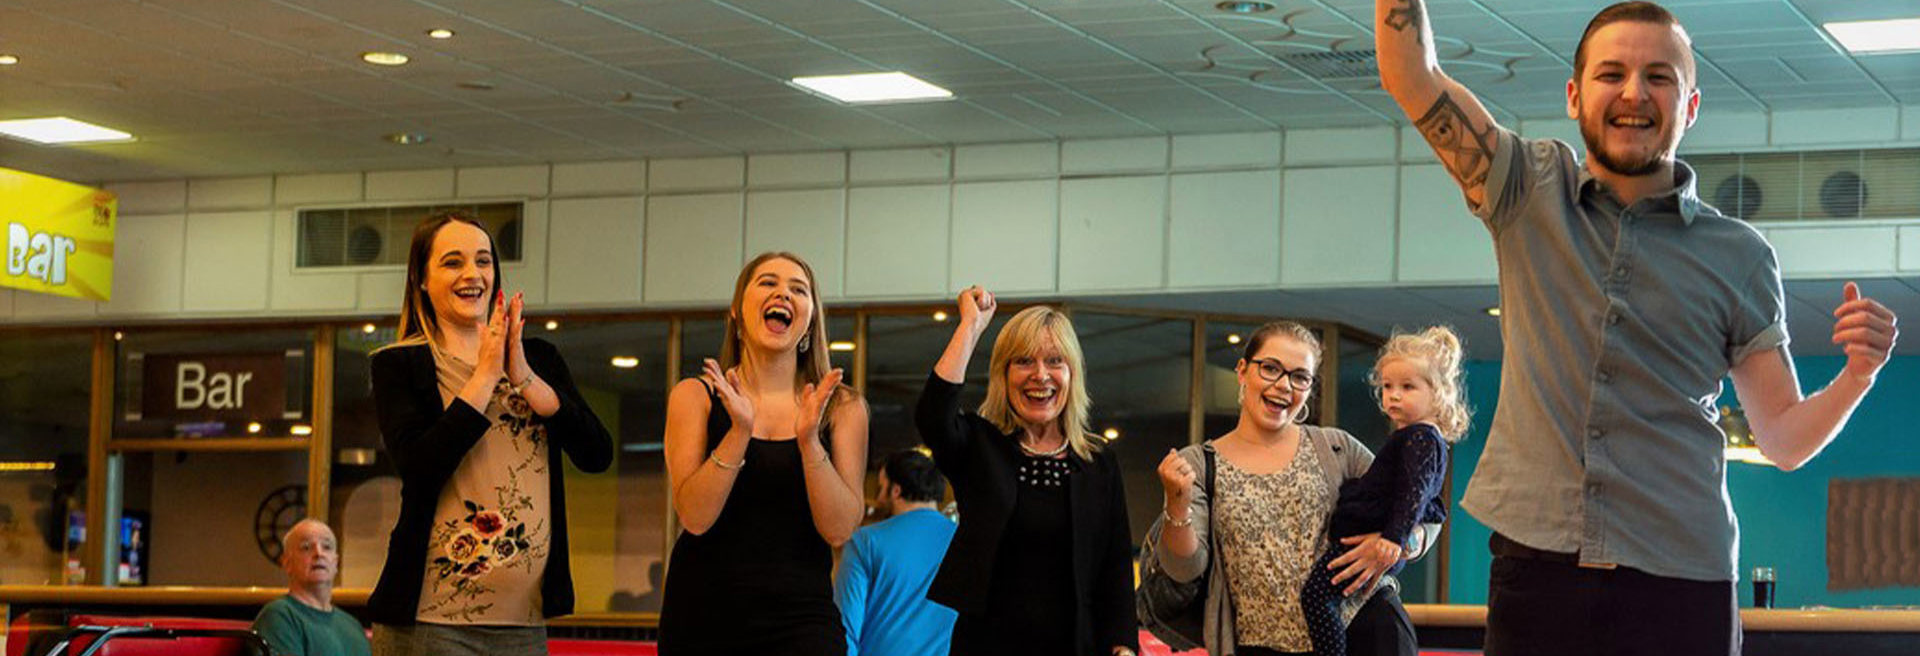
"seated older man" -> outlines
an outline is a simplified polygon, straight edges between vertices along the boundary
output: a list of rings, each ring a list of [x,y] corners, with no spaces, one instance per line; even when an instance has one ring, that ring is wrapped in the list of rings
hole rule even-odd
[[[255,619],[252,628],[270,644],[276,654],[295,656],[370,656],[371,650],[362,625],[352,616],[334,606],[331,601],[338,565],[337,542],[331,529],[323,522],[307,518],[296,524],[283,538],[282,566],[289,578],[289,593],[268,603]]]

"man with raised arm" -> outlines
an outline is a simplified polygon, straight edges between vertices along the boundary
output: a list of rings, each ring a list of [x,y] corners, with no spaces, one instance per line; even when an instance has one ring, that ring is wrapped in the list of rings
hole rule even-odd
[[[1739,654],[1740,630],[1734,582],[1739,533],[1725,487],[1724,437],[1716,423],[1722,377],[1730,373],[1762,453],[1788,471],[1804,464],[1833,439],[1875,380],[1896,339],[1895,315],[1847,282],[1831,337],[1847,354],[1847,365],[1825,389],[1803,398],[1790,358],[1779,266],[1770,245],[1751,227],[1700,200],[1693,170],[1674,156],[1677,145],[1701,106],[1688,36],[1673,14],[1650,2],[1609,5],[1592,19],[1580,40],[1567,90],[1567,115],[1578,122],[1585,147],[1584,160],[1564,141],[1526,139],[1497,124],[1471,93],[1440,70],[1422,0],[1376,0],[1376,41],[1382,82],[1464,191],[1468,206],[1492,233],[1499,265],[1504,349],[1500,397],[1489,440],[1461,505],[1493,530],[1486,652],[1492,656],[1544,654]]]

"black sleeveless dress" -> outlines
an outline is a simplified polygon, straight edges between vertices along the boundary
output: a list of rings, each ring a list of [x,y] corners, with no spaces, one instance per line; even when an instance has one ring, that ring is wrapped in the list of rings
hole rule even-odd
[[[752,440],[727,500],[716,522],[703,534],[682,533],[672,549],[662,604],[659,647],[662,656],[750,655],[844,656],[846,644],[840,615],[832,595],[832,550],[813,525],[797,441]],[[707,453],[716,448],[733,425],[723,404],[709,386],[710,410],[707,423]],[[831,427],[822,426],[821,439],[825,441]]]

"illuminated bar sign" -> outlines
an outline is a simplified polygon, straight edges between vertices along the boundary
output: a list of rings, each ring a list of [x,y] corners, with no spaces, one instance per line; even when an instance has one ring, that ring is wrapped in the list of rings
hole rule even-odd
[[[142,419],[193,420],[253,420],[282,417],[286,409],[288,356],[281,352],[259,353],[173,354],[147,354],[144,358],[141,411]]]
[[[23,290],[100,301],[111,300],[114,240],[117,200],[112,193],[50,178],[0,168],[0,229],[4,229],[5,269],[0,274],[0,286]]]

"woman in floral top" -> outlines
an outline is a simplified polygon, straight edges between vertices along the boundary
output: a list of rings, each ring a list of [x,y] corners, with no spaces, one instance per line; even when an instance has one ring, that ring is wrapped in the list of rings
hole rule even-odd
[[[372,355],[373,390],[385,444],[402,478],[401,514],[392,533],[386,564],[368,604],[374,626],[373,650],[376,655],[447,654],[546,654],[544,618],[571,613],[572,599],[560,454],[565,453],[583,472],[603,472],[612,461],[611,437],[575,388],[566,364],[551,343],[522,337],[522,298],[503,294],[491,236],[469,216],[446,211],[417,226],[410,249],[400,340]]]

